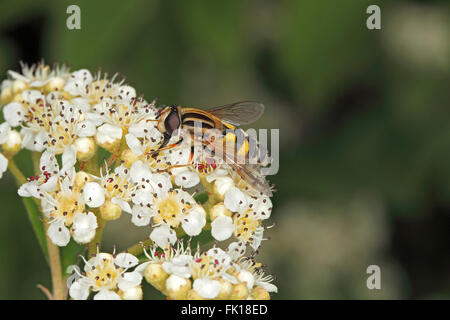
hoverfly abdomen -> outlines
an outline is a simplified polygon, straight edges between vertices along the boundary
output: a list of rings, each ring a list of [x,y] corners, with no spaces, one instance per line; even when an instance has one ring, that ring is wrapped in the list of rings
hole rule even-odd
[[[224,133],[224,139],[225,149],[228,153],[232,152],[231,156],[240,164],[244,164],[257,165],[265,166],[269,164],[270,160],[269,156],[265,148],[261,146],[258,140],[248,134],[242,129],[238,128],[233,130],[226,130]]]

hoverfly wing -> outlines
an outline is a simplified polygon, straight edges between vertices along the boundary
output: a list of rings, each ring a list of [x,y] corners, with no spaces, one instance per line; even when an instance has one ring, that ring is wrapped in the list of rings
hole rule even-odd
[[[228,153],[223,151],[223,147],[219,141],[205,143],[208,147],[212,148],[216,157],[223,160],[230,168],[244,180],[257,191],[261,192],[265,195],[271,197],[273,189],[263,174],[261,174],[257,165],[249,164],[241,164],[236,162],[233,156]]]
[[[227,163],[236,173],[256,190],[260,192],[269,197],[271,197],[273,188],[266,179],[265,176],[260,173],[256,165],[245,165],[239,164],[235,162],[227,162]]]
[[[254,122],[260,118],[264,111],[264,105],[258,102],[254,101],[242,101],[234,103],[208,109],[207,111],[215,116],[221,120],[227,123],[231,124],[235,126],[246,125]]]

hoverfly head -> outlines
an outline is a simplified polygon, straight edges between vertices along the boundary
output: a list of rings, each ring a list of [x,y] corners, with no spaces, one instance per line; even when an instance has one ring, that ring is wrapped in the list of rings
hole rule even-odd
[[[181,115],[179,111],[180,107],[176,105],[172,105],[165,108],[161,113],[159,117],[158,128],[160,132],[166,135],[170,135],[181,126]]]

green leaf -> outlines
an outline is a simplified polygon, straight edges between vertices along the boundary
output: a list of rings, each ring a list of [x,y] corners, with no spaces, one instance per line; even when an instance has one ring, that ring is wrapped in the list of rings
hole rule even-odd
[[[46,235],[44,225],[40,219],[40,213],[37,205],[32,198],[23,197],[23,202],[27,211],[30,222],[38,240],[41,248],[47,260],[48,258],[48,252],[46,239]]]
[[[194,198],[198,203],[203,204],[207,202],[209,198],[208,194],[205,192],[201,192],[203,193],[199,193],[194,196]]]
[[[72,265],[77,264],[79,255],[84,253],[85,249],[86,251],[86,246],[78,244],[72,239],[71,239],[68,245],[60,248],[60,256],[63,275],[66,275],[66,271],[68,266]]]

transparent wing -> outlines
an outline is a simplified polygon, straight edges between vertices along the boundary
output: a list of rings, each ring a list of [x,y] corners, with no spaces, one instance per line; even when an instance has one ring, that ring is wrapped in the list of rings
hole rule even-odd
[[[208,109],[207,111],[217,117],[221,120],[236,126],[244,125],[249,124],[254,122],[260,118],[264,111],[264,105],[258,102],[254,101],[243,101]]]
[[[273,188],[266,179],[265,176],[260,173],[258,167],[255,165],[248,165],[250,164],[245,165],[239,164],[232,162],[227,161],[227,164],[243,179],[255,189],[260,192],[269,197],[272,197],[272,192]]]
[[[232,156],[225,151],[223,153],[223,148],[219,145],[223,142],[221,140],[213,142],[204,142],[207,146],[211,147],[215,154],[215,156],[225,161],[231,169],[256,190],[263,193],[265,195],[271,197],[273,189],[269,183],[264,175],[260,173],[258,165],[250,164],[240,164],[235,161],[233,156]]]

